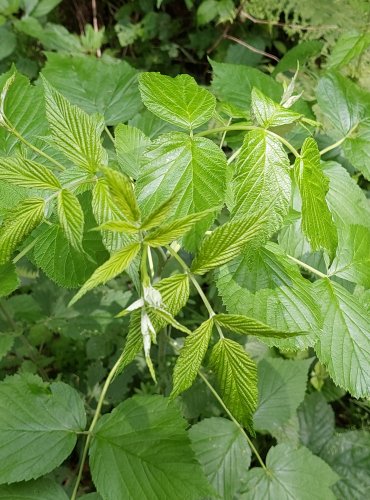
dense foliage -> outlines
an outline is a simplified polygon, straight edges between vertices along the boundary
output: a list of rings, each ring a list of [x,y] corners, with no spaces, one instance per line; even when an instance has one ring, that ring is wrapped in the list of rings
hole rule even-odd
[[[80,33],[68,18],[70,4],[56,0],[0,0],[0,56],[3,73],[0,77],[0,362],[0,498],[50,500],[184,499],[364,499],[370,493],[370,201],[370,96],[367,85],[369,35],[367,1],[347,0],[338,11],[334,0],[320,13],[314,2],[235,2],[231,0],[169,1],[95,2],[90,20],[90,3],[80,3]]]

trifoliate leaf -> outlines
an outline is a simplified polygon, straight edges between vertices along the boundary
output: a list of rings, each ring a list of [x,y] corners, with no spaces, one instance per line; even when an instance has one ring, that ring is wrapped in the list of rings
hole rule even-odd
[[[135,498],[139,495],[142,500],[151,500],[155,498],[186,500],[196,500],[200,497],[208,497],[212,492],[190,446],[190,441],[185,430],[187,424],[176,407],[160,396],[136,396],[120,404],[111,413],[101,417],[95,429],[90,451],[90,466],[94,483],[99,493],[107,500],[116,500],[120,498]]]
[[[61,188],[60,182],[50,170],[44,166],[33,161],[19,156],[15,156],[13,157],[0,157],[0,179],[20,187],[56,190]]]
[[[72,451],[77,441],[77,432],[84,430],[86,423],[86,418],[83,403],[76,391],[65,383],[56,382],[49,385],[45,383],[37,376],[26,374],[9,377],[0,383],[0,431],[3,438],[0,454],[1,462],[0,483],[9,483],[38,478],[40,476],[46,474],[62,463]]]
[[[211,368],[214,372],[218,383],[223,401],[236,420],[245,426],[253,434],[253,415],[257,406],[257,371],[255,363],[244,350],[241,345],[229,339],[223,338],[212,348],[209,364]]]
[[[68,500],[67,494],[60,485],[48,478],[40,478],[40,479],[6,485],[0,485],[0,500]]]
[[[242,485],[250,464],[251,456],[251,451],[245,438],[236,424],[226,419],[213,417],[205,419],[198,423],[192,426],[189,432],[195,454],[203,469],[208,480],[220,497],[225,500],[230,500],[235,497]]]
[[[151,143],[150,139],[140,130],[138,128],[123,124],[119,124],[115,129],[115,146],[119,165],[123,173],[135,179],[137,179],[139,175],[140,161],[145,148]]]
[[[233,332],[245,335],[253,335],[259,337],[267,337],[288,338],[293,336],[293,333],[286,331],[280,331],[270,327],[267,325],[255,319],[243,315],[229,314],[216,314],[213,318],[216,323],[225,328]]]
[[[254,118],[256,119],[257,123],[263,127],[268,128],[276,127],[295,122],[299,120],[302,116],[302,115],[280,105],[265,95],[257,88],[253,88],[251,95],[251,111]]]
[[[104,125],[104,121],[100,118],[96,116],[90,116],[76,106],[71,104],[43,78],[47,118],[53,135],[53,142],[65,155],[70,160],[77,166],[89,172],[94,173],[105,161],[105,153],[101,144],[100,138]]]
[[[302,200],[302,229],[310,243],[313,250],[326,249],[331,257],[334,257],[337,244],[337,234],[331,213],[328,207],[325,196],[329,188],[329,182],[322,170],[320,164],[320,154],[316,141],[311,138],[307,138],[304,143],[301,150],[301,157],[296,160],[295,167],[295,174]]]
[[[214,323],[212,317],[204,322],[193,332],[186,338],[175,365],[173,376],[173,388],[171,394],[171,398],[174,398],[189,388],[193,383],[196,377],[208,347],[211,336]]]
[[[108,168],[104,168],[105,178],[114,201],[116,205],[121,211],[128,221],[133,222],[137,222],[140,218],[140,211],[136,199],[133,186],[129,178],[125,175],[115,170]]]
[[[84,213],[78,199],[73,193],[66,189],[62,189],[58,194],[57,205],[59,220],[64,233],[67,239],[74,248],[82,252],[82,242],[84,226]]]
[[[7,262],[16,248],[29,233],[39,224],[40,224],[44,215],[45,205],[45,201],[40,198],[30,198],[21,202],[9,212],[8,212],[1,228],[0,229],[0,263],[3,263]]]
[[[324,322],[323,331],[315,347],[320,362],[324,364],[335,384],[347,390],[355,397],[368,397],[370,393],[370,334],[369,329],[370,315],[357,299],[339,284],[326,279],[315,283],[315,289],[318,301],[321,307]]]
[[[193,129],[198,127],[209,120],[212,116],[215,109],[216,101],[213,95],[207,90],[198,86],[194,79],[190,76],[185,74],[173,78],[156,73],[142,73],[139,77],[139,87],[143,103],[153,113],[162,119],[180,127]]]

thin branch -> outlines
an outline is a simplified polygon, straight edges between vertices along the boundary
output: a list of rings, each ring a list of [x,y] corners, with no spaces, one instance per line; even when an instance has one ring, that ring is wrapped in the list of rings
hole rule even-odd
[[[95,32],[97,33],[99,32],[99,28],[97,18],[97,7],[96,0],[92,0],[92,4],[93,22],[93,27]],[[97,57],[100,58],[102,54],[101,55],[101,50],[99,47],[96,52]]]
[[[277,62],[281,61],[280,60],[277,56],[274,55],[259,49],[253,46],[242,40],[231,35],[226,34],[223,36],[225,40],[226,39],[233,41],[253,52],[262,55],[271,59]]]
[[[287,257],[301,267],[316,275],[321,278],[328,278],[328,275],[323,273],[307,264],[296,258],[290,255],[287,255]]]
[[[279,26],[279,27],[295,29],[305,31],[316,31],[326,29],[338,29],[338,25],[330,25],[308,26],[304,26],[296,24],[291,24],[285,23],[259,19],[244,11],[241,13],[241,17],[247,19],[256,24],[268,25],[273,26]]]

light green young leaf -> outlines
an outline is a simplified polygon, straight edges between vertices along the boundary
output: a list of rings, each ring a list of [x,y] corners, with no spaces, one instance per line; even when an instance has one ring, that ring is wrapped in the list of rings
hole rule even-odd
[[[66,384],[59,382],[54,382],[50,386],[42,381],[38,376],[27,374],[7,377],[0,385],[0,432],[2,436],[0,483],[9,483],[37,478],[48,473],[61,464],[73,450],[77,440],[77,432],[85,430],[86,418],[83,403],[76,391]]]
[[[200,221],[211,213],[215,213],[218,208],[212,208],[198,213],[193,214],[177,219],[172,222],[162,225],[157,229],[147,235],[145,238],[147,244],[153,247],[157,247],[166,245],[179,238],[192,229],[197,222]]]
[[[115,150],[116,148],[118,162],[122,171],[127,175],[135,179],[139,178],[139,172],[141,157],[145,149],[151,142],[149,138],[140,130],[138,128],[123,124],[119,124],[115,129]]]
[[[236,420],[242,424],[253,434],[253,415],[257,406],[257,371],[255,363],[244,350],[241,345],[229,339],[223,338],[212,348],[209,364],[211,368],[214,372],[218,383],[223,401]]]
[[[253,130],[246,135],[235,168],[234,177],[232,181],[233,201],[232,215],[237,218],[264,215],[266,219],[266,229],[270,235],[280,228],[283,219],[288,211],[291,195],[291,182],[289,172],[289,159],[284,149],[278,140],[263,130]]]
[[[352,295],[339,284],[328,280],[321,280],[315,284],[318,301],[321,307],[324,320],[323,331],[315,347],[316,352],[321,363],[325,365],[335,384],[347,390],[355,397],[368,397],[370,393],[370,333],[369,329],[370,319],[370,314],[360,303],[357,298]]]
[[[274,359],[263,359],[258,365],[257,369],[258,377],[258,405],[254,417],[254,425],[257,430],[264,431],[273,432],[288,421],[292,417],[303,400],[305,396],[307,381],[307,375],[309,367],[312,363],[312,359],[304,360],[286,360],[278,358]]]
[[[140,210],[137,203],[134,189],[132,183],[127,176],[117,171],[110,168],[104,168],[105,178],[115,203],[129,222],[137,222],[140,218]]]
[[[74,248],[82,252],[82,242],[84,226],[84,213],[78,199],[73,193],[66,189],[62,189],[58,194],[57,203],[57,207],[59,219],[62,228],[67,239]]]
[[[293,123],[301,119],[302,115],[280,105],[265,95],[257,88],[253,88],[251,95],[251,111],[258,124],[266,128],[270,128]]]
[[[216,323],[225,328],[233,332],[245,335],[251,335],[259,337],[268,337],[287,338],[292,337],[295,333],[277,330],[255,319],[243,315],[231,314],[216,314],[213,318]],[[297,332],[297,334],[301,334],[303,332]]]
[[[219,227],[204,239],[197,255],[192,264],[191,269],[194,274],[203,274],[228,262],[238,256],[243,250],[248,243],[254,247],[259,246],[264,243],[266,236],[266,219],[261,217],[252,217],[229,222]]]
[[[329,188],[329,182],[322,170],[320,164],[320,154],[316,141],[311,138],[307,138],[304,143],[301,150],[301,157],[296,159],[295,168],[295,175],[302,199],[302,230],[308,239],[313,250],[317,250],[323,248],[327,250],[330,257],[334,257],[337,244],[337,233],[330,210],[329,210],[325,196]]]
[[[173,78],[156,73],[142,73],[139,77],[139,87],[143,103],[153,113],[162,119],[180,127],[189,129],[193,129],[198,127],[209,120],[212,116],[215,110],[216,101],[213,95],[207,90],[198,86],[194,79],[190,76],[185,74]]]
[[[173,388],[171,394],[171,398],[174,398],[189,388],[193,383],[196,377],[208,347],[211,336],[214,323],[212,317],[204,322],[193,332],[185,339],[184,345],[180,351],[179,357],[176,362],[173,374]]]
[[[244,492],[239,496],[240,500],[290,500],[294,499],[305,500],[319,499],[332,500],[336,498],[331,488],[339,478],[325,462],[311,453],[308,449],[303,447],[296,449],[286,444],[280,444],[269,449],[266,459],[267,471],[260,468],[252,468],[246,475],[246,484]]]
[[[92,275],[70,302],[70,306],[80,299],[85,293],[101,284],[105,283],[117,276],[127,269],[138,253],[140,249],[140,243],[132,243],[113,254],[106,262],[96,269]]]
[[[347,280],[364,286],[370,289],[370,229],[360,225],[353,225],[340,228],[339,235],[339,243],[336,256],[329,270],[329,275],[335,275]]]
[[[163,222],[170,217],[171,214],[177,205],[178,201],[175,193],[174,195],[169,198],[161,204],[142,221],[141,226],[141,230],[149,230],[160,225]]]
[[[40,224],[44,216],[45,202],[42,198],[30,198],[21,202],[8,213],[0,230],[0,264],[7,262],[18,245],[36,226]]]
[[[102,146],[100,138],[104,125],[104,121],[96,115],[92,116],[88,115],[78,107],[71,104],[43,78],[44,91],[47,117],[53,137],[53,142],[58,148],[69,159],[79,167],[91,173],[95,173],[105,161],[105,153]]]
[[[15,483],[8,485],[0,485],[0,500],[68,500],[67,494],[60,485],[48,478],[39,478],[41,479],[24,482]]]
[[[57,190],[61,188],[60,182],[50,170],[44,166],[33,161],[19,156],[14,156],[12,157],[0,157],[0,179],[20,187],[44,189],[53,190]]]
[[[129,222],[127,222],[123,220],[113,220],[104,223],[97,227],[95,230],[104,231],[109,231],[121,233],[134,234],[138,233],[140,229],[140,227]]]
[[[185,500],[195,500],[212,495],[212,491],[206,480],[190,446],[190,441],[185,430],[187,424],[176,407],[161,396],[135,396],[118,405],[112,412],[101,417],[95,429],[90,452],[90,464],[93,480],[98,492],[107,500],[116,500],[120,498],[137,498],[139,493],[141,500],[150,500],[154,498]]]
[[[228,419],[214,417],[205,419],[190,428],[189,433],[196,456],[202,467],[208,480],[220,497],[225,500],[232,500],[239,491],[243,483],[245,475],[249,468],[251,457],[251,451],[247,442],[237,426]]]
[[[191,332],[189,329],[180,323],[174,318],[170,312],[163,308],[147,307],[146,308],[147,312],[152,314],[154,317],[158,317],[159,321],[164,321],[168,324],[172,326],[174,328],[180,331],[189,335]]]
[[[369,33],[361,33],[354,31],[350,31],[342,34],[338,39],[327,61],[327,67],[331,69],[338,69],[343,67],[350,63],[353,59],[360,56],[367,48],[370,44],[370,38]]]

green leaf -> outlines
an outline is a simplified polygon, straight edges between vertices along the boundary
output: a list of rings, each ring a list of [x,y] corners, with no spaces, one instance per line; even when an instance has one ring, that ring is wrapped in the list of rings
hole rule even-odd
[[[329,275],[335,275],[347,280],[364,286],[370,289],[370,256],[369,252],[370,244],[370,229],[360,225],[352,225],[341,228],[339,235],[339,244],[335,258],[329,270]]]
[[[265,95],[257,88],[253,88],[251,95],[251,112],[257,123],[263,127],[268,128],[276,127],[292,123],[298,121],[302,116],[302,115],[280,105]]]
[[[212,348],[209,364],[211,368],[214,372],[218,383],[223,401],[236,420],[245,426],[253,434],[253,415],[257,406],[257,370],[254,362],[245,351],[241,345],[229,339],[223,338]]]
[[[291,182],[289,172],[289,162],[288,157],[280,142],[275,137],[271,136],[265,130],[253,130],[246,135],[235,168],[234,177],[232,181],[233,201],[232,213],[234,217],[265,216],[266,220],[266,228],[270,234],[279,229],[288,211],[291,195]]]
[[[175,365],[173,376],[173,388],[171,394],[171,398],[174,398],[189,388],[193,383],[197,375],[206,352],[212,333],[214,323],[212,317],[202,323],[199,327],[186,338]]]
[[[18,288],[20,282],[17,274],[16,269],[13,263],[7,263],[0,266],[0,298],[8,295]]]
[[[369,475],[370,459],[370,434],[364,430],[354,430],[341,433],[332,437],[320,454],[322,459],[326,461],[330,466],[341,478],[333,487],[336,498],[349,498],[352,500],[361,500],[367,497],[370,490],[370,479]]]
[[[341,286],[333,281],[321,280],[315,284],[315,289],[324,320],[323,331],[315,347],[319,359],[326,367],[335,384],[345,389],[357,398],[370,396],[370,334],[369,329],[370,315],[357,299]]]
[[[112,220],[114,221],[109,221],[102,224],[95,229],[103,232],[110,231],[121,233],[134,234],[138,233],[140,229],[140,227],[134,224],[121,220]]]
[[[320,164],[320,154],[316,141],[311,138],[307,138],[304,143],[301,150],[301,157],[296,160],[295,167],[295,173],[302,200],[302,229],[310,243],[312,250],[317,250],[324,247],[328,252],[329,256],[334,257],[337,244],[337,234],[331,213],[328,207],[325,197],[329,187],[329,182],[322,170]]]
[[[316,40],[300,40],[299,44],[290,49],[285,53],[276,66],[274,70],[273,75],[290,70],[297,70],[297,61],[301,67],[308,61],[312,58],[320,54],[324,44],[322,41]]]
[[[22,482],[9,485],[0,485],[0,500],[67,500],[68,498],[61,486],[50,479],[46,478],[42,478],[35,481]]]
[[[26,236],[41,222],[44,215],[45,205],[45,201],[40,198],[30,198],[21,202],[9,212],[7,214],[0,231],[0,264],[7,262],[10,258],[13,252]]]
[[[70,302],[70,306],[80,299],[87,292],[101,284],[105,283],[117,276],[127,269],[138,253],[141,247],[140,243],[131,243],[131,244],[114,253],[106,262],[96,269],[89,279],[87,280],[83,286]]]
[[[327,67],[331,69],[333,68],[338,69],[350,63],[355,58],[359,57],[367,48],[370,44],[370,37],[368,33],[359,33],[355,31],[351,31],[342,34],[338,39],[329,56],[327,62]]]
[[[314,345],[320,331],[321,319],[320,309],[316,301],[316,295],[311,283],[302,277],[297,266],[286,257],[278,246],[269,242],[265,247],[253,252],[248,252],[221,269],[217,282],[218,290],[229,313],[248,315],[261,321],[273,328],[284,331],[296,332],[300,331],[310,333],[306,335],[297,336],[287,339],[280,339],[261,337],[260,340],[269,345],[289,350],[304,349]]]
[[[0,333],[0,361],[5,357],[12,348],[14,343],[15,338],[13,335]]]
[[[6,378],[0,385],[0,431],[3,439],[0,454],[1,464],[0,483],[10,483],[24,480],[35,479],[51,471],[62,463],[72,451],[76,443],[77,437],[76,433],[85,429],[86,419],[83,403],[76,391],[66,384],[59,382],[54,382],[50,386],[42,381],[38,376],[28,375],[17,375]]]
[[[147,235],[144,240],[152,247],[159,247],[168,244],[182,236],[193,228],[196,223],[212,213],[214,213],[218,210],[213,208],[197,213],[193,214],[177,219],[172,222],[162,225],[157,229]]]
[[[220,226],[204,239],[197,255],[192,264],[191,269],[194,274],[203,274],[228,262],[236,257],[241,253],[248,243],[253,246],[261,244],[266,236],[266,220],[259,217],[252,217],[244,219],[240,219],[232,221]]]
[[[138,200],[144,219],[164,202],[170,198],[176,196],[176,203],[173,216],[178,218],[215,207],[221,207],[224,201],[226,186],[226,159],[224,154],[216,144],[208,139],[200,137],[192,138],[182,133],[172,133],[163,135],[149,146],[144,154],[140,175],[136,185]],[[187,246],[196,247],[197,236],[206,230],[214,218],[211,213],[210,216],[197,224],[192,234],[192,240],[186,239]]]
[[[160,396],[136,396],[118,405],[111,413],[101,417],[95,429],[90,451],[90,464],[93,480],[99,493],[107,500],[116,500],[120,498],[135,498],[139,495],[142,500],[151,500],[155,498],[186,500],[195,500],[211,493],[211,489],[206,480],[190,446],[190,441],[185,430],[187,424],[176,407]]]
[[[205,419],[198,423],[192,426],[189,432],[192,443],[192,447],[195,452],[196,456],[202,467],[208,480],[220,497],[225,500],[232,500],[240,489],[242,485],[250,464],[251,456],[251,451],[247,442],[237,426],[232,422],[223,418],[218,418],[214,417]]]
[[[66,189],[62,189],[58,194],[57,203],[58,214],[60,223],[66,237],[70,244],[77,250],[82,251],[82,244],[84,225],[84,214],[77,197],[71,192]]]
[[[123,124],[119,124],[115,129],[115,150],[116,148],[118,162],[121,169],[125,174],[135,179],[137,179],[139,175],[139,168],[142,155],[146,147],[150,145],[150,139],[140,130],[138,128]]]
[[[0,28],[0,36],[2,43],[0,49],[0,61],[6,58],[13,53],[17,46],[17,38],[15,34],[8,26],[2,25]]]
[[[198,127],[209,120],[214,113],[215,109],[216,101],[213,95],[205,89],[198,86],[194,79],[190,76],[185,74],[173,78],[156,73],[142,73],[139,77],[139,87],[143,103],[153,113],[162,119],[180,127],[193,129]]]
[[[347,138],[343,144],[343,151],[346,157],[358,171],[360,171],[369,181],[370,177],[370,168],[369,164],[370,156],[370,128],[368,123],[364,123],[359,125],[353,133]],[[364,119],[367,117],[370,110],[370,105]]]
[[[177,204],[176,193],[161,204],[142,221],[141,226],[141,230],[149,230],[160,225],[163,222],[170,217],[172,212]]]
[[[15,156],[13,157],[0,157],[0,179],[20,187],[56,190],[61,188],[60,182],[50,170],[44,166],[33,161],[19,156]]]
[[[319,391],[306,395],[306,396],[297,413],[299,421],[299,435],[301,443],[314,453],[320,455],[323,447],[330,439],[333,436],[335,427],[335,416],[331,407],[326,401],[325,397]]]
[[[53,142],[61,152],[77,166],[91,173],[95,173],[105,161],[105,153],[101,144],[100,137],[105,123],[97,116],[90,116],[76,106],[71,104],[43,78],[47,118],[51,129]]]
[[[140,97],[137,82],[137,71],[125,61],[109,58],[97,58],[93,56],[73,55],[48,52],[46,65],[43,70],[43,74],[47,80],[67,98],[72,103],[80,107],[89,114],[99,113],[104,116],[107,125],[115,125],[129,120],[138,114],[143,107]]]
[[[312,359],[304,360],[286,360],[278,358],[263,359],[258,365],[257,369],[258,377],[258,391],[259,397],[257,409],[254,416],[254,425],[256,429],[263,431],[273,432],[288,421],[294,414],[298,407],[302,402],[305,396],[307,381],[307,374],[309,367],[312,363]]]
[[[104,168],[104,172],[108,187],[116,205],[129,222],[137,222],[140,218],[140,211],[136,199],[133,186],[129,178],[125,175],[117,171],[110,168]]]
[[[267,471],[260,468],[253,468],[247,473],[245,493],[240,496],[240,500],[285,500],[297,499],[302,500],[312,500],[313,498],[329,500],[336,500],[331,488],[339,478],[328,465],[318,457],[311,454],[309,450],[303,447],[296,449],[286,444],[280,444],[269,449],[266,460]]]
[[[213,318],[216,323],[225,328],[233,332],[245,335],[253,335],[259,337],[268,337],[287,338],[292,337],[293,333],[286,331],[280,331],[270,327],[255,319],[243,315],[229,314],[216,314]]]

